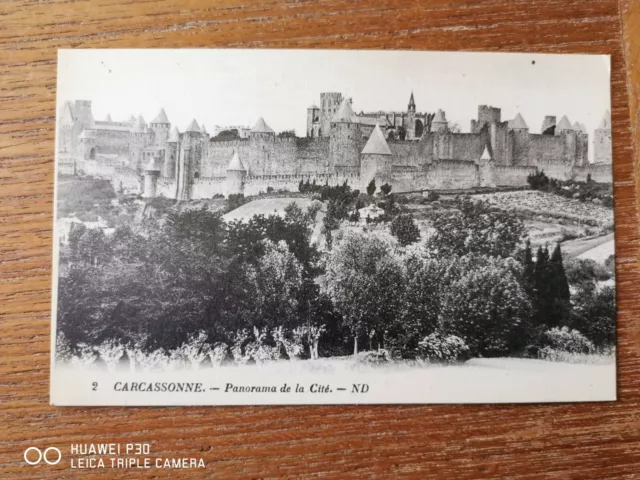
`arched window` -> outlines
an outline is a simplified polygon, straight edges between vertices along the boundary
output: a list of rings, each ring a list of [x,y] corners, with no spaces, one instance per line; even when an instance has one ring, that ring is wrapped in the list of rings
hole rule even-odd
[[[95,159],[95,146],[93,149],[92,147],[89,154],[89,158],[91,159]]]
[[[200,175],[198,171],[197,170],[194,174],[194,178],[196,179],[200,178]]]
[[[415,136],[416,138],[420,138],[422,136],[424,128],[424,126],[421,120],[417,119],[415,122],[414,130],[415,132]]]

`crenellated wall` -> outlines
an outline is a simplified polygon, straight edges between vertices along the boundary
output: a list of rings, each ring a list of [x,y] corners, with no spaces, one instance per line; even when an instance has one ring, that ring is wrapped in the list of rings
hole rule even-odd
[[[595,164],[590,164],[583,166],[577,166],[572,169],[572,175],[574,180],[581,181],[586,181],[589,174],[591,179],[590,180],[601,183],[612,183],[613,180],[612,175],[612,168],[611,164],[603,163],[597,163]]]

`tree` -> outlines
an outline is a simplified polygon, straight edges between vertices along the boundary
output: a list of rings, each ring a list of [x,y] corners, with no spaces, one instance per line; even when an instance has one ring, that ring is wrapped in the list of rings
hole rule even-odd
[[[370,195],[370,196],[374,194],[376,190],[376,186],[375,179],[372,179],[370,183],[368,185],[366,189],[368,195]]]
[[[332,301],[338,312],[342,314],[345,326],[350,330],[354,340],[354,355],[358,350],[358,336],[374,332],[379,345],[384,345],[386,333],[393,321],[399,314],[404,283],[402,265],[398,258],[392,253],[390,245],[382,239],[350,231],[333,248],[327,259],[326,272],[322,288]]]
[[[543,249],[539,247],[535,264],[534,279],[534,296],[533,300],[534,322],[538,325],[544,325],[549,328],[564,326],[569,319],[571,307],[569,286],[562,262],[562,256],[559,243],[557,244],[550,258],[547,248]]]
[[[519,280],[521,273],[519,264],[513,259],[490,258],[483,261],[484,265],[469,269],[444,289],[440,315],[440,328],[443,334],[459,336],[469,345],[471,354],[486,356],[504,355],[522,348],[529,317],[530,301]]]
[[[469,198],[453,201],[453,208],[434,212],[432,219],[432,226],[435,231],[431,237],[428,245],[429,249],[441,256],[454,255],[461,256],[470,253],[507,258],[513,255],[517,246],[521,243],[526,231],[522,221],[515,212],[494,209],[485,201],[474,201]]]
[[[398,239],[399,244],[403,247],[419,241],[420,237],[420,231],[414,219],[411,214],[402,214],[395,217],[391,223],[390,228],[390,233]]]
[[[419,342],[426,336],[435,332],[438,327],[438,321],[441,305],[441,292],[443,280],[449,262],[426,258],[417,251],[413,251],[403,258],[406,274],[404,294],[401,311],[389,332],[389,344],[394,354],[398,354],[403,358],[412,358],[416,357]]]
[[[287,328],[295,328],[298,323],[297,315],[299,295],[303,284],[303,269],[296,257],[290,252],[285,240],[276,244],[266,239],[264,253],[258,260],[256,266],[248,266],[248,277],[254,292],[252,302],[251,326],[261,328],[265,327],[272,328],[283,326]]]
[[[392,186],[388,183],[384,183],[380,188],[381,191],[383,195],[387,195],[391,192],[392,188]]]

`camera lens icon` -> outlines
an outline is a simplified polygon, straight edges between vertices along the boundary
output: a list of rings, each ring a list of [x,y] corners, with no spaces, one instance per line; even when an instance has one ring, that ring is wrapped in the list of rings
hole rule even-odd
[[[30,447],[25,450],[24,455],[24,461],[30,465],[35,465],[40,464],[44,460],[45,463],[49,465],[57,465],[61,461],[62,455],[60,450],[56,447],[48,447],[42,452],[39,448],[35,447]],[[57,459],[55,455],[55,454],[57,454]]]

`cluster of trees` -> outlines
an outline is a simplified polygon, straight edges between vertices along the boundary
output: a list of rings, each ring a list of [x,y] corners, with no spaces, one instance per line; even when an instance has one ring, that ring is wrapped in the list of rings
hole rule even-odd
[[[141,351],[142,358],[167,358],[168,352],[178,355],[197,338],[203,346],[197,351],[232,356],[237,362],[275,357],[344,355],[362,349],[387,349],[393,355],[409,359],[439,349],[469,356],[507,355],[524,351],[528,344],[544,347],[544,331],[565,326],[578,330],[598,347],[614,342],[615,324],[613,289],[600,285],[613,274],[589,262],[571,262],[565,267],[559,245],[551,254],[539,248],[534,261],[530,246],[521,249],[525,228],[515,213],[494,209],[485,203],[464,199],[452,203],[450,208],[432,213],[433,234],[421,244],[419,230],[410,215],[396,215],[389,228],[399,241],[396,245],[378,230],[337,232],[328,251],[320,252],[311,237],[318,206],[305,211],[291,203],[283,215],[255,216],[247,222],[224,222],[220,214],[203,209],[172,213],[148,221],[135,230],[121,225],[108,237],[100,230],[74,226],[62,251],[63,274],[59,279],[58,326],[72,355],[111,342]],[[325,188],[329,222],[344,219],[361,194],[345,185]],[[384,201],[394,206],[393,195],[387,194]]]

